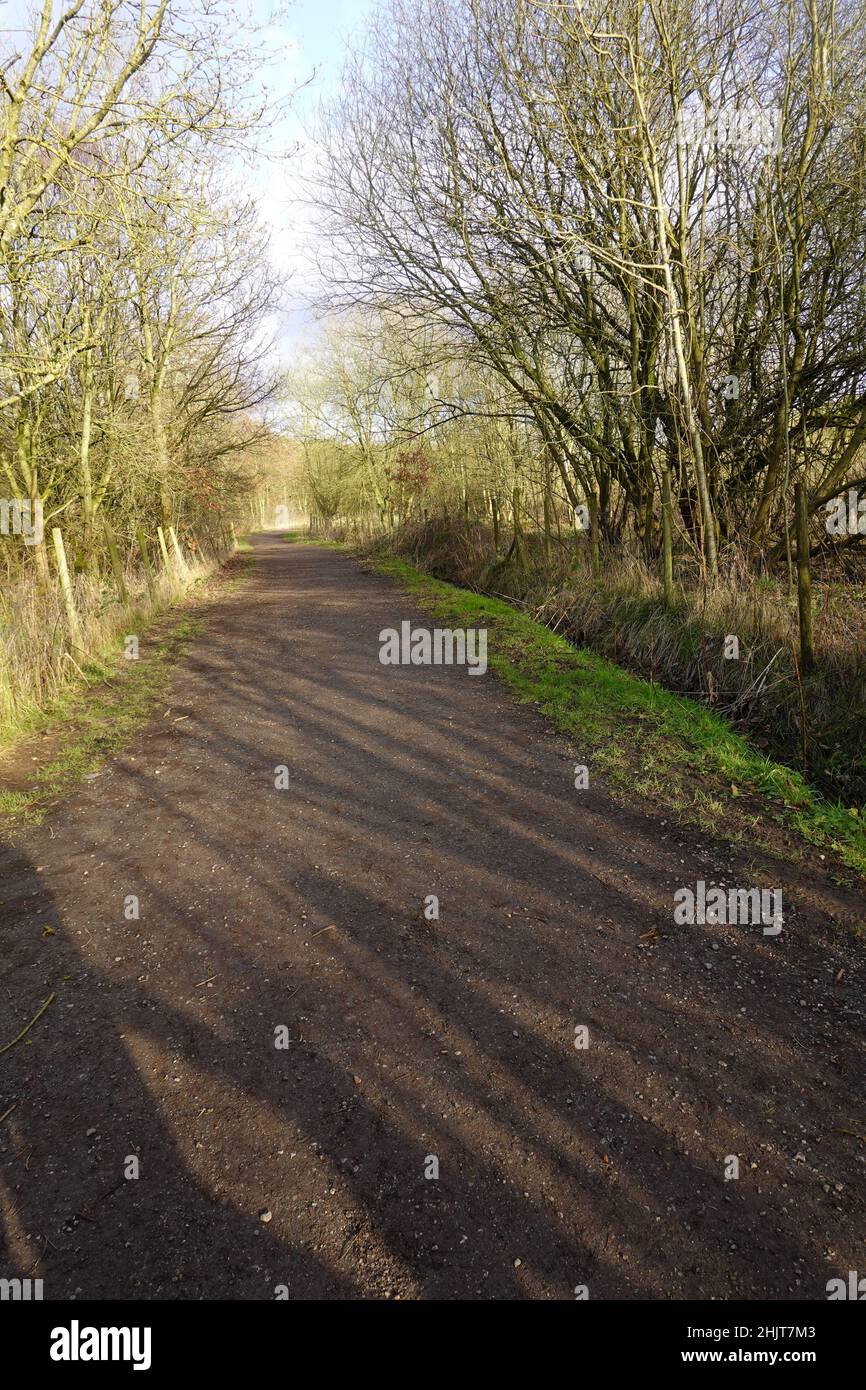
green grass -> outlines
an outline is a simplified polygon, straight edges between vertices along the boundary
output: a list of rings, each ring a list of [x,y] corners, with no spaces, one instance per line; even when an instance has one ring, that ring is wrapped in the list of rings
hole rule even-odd
[[[96,656],[79,666],[80,680],[70,689],[5,732],[4,747],[8,749],[45,732],[60,749],[50,761],[38,769],[26,791],[0,791],[0,822],[38,824],[54,801],[103,765],[107,758],[124,747],[148,721],[163,698],[175,666],[183,658],[193,638],[203,630],[204,619],[188,609],[174,609],[161,606],[144,613],[136,610],[134,628],[141,640],[139,661],[127,661],[124,655],[124,635],[119,635]],[[256,559],[251,545],[241,543],[233,570],[219,571],[220,592],[223,596],[247,579]],[[179,602],[196,601],[207,578],[198,579]]]
[[[311,536],[307,531],[289,531],[282,535],[281,539],[288,543],[296,543],[300,542],[314,544],[321,548],[340,550],[348,550],[352,549],[346,542],[326,539]]]
[[[83,684],[52,703],[29,721],[25,733],[60,735],[57,753],[35,773],[32,784],[24,791],[0,792],[0,821],[39,824],[52,802],[88,775],[99,770],[109,756],[123,748],[151,716],[163,696],[174,668],[204,624],[201,619],[190,614],[179,615],[150,645],[142,632],[140,660],[128,663],[123,654],[124,642],[121,636],[98,658],[82,667]]]
[[[557,729],[573,737],[578,749],[604,771],[613,789],[633,790],[731,840],[734,821],[753,843],[761,838],[760,821],[767,818],[795,831],[811,844],[832,852],[849,868],[866,875],[866,829],[857,813],[825,800],[794,771],[763,756],[719,716],[701,704],[632,675],[598,655],[573,645],[503,602],[433,579],[400,559],[378,559],[366,563],[399,582],[441,621],[456,626],[485,626],[488,631],[488,665],[507,684],[519,701],[537,706]],[[748,796],[748,809],[731,803]]]

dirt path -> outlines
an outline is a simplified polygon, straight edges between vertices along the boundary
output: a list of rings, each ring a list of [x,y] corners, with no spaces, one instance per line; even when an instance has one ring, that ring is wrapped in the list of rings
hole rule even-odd
[[[47,1297],[272,1298],[285,1285],[290,1297],[569,1298],[584,1284],[591,1298],[824,1298],[828,1278],[865,1267],[862,950],[832,927],[833,893],[785,871],[786,929],[775,941],[753,927],[674,926],[673,890],[701,879],[748,887],[773,869],[573,783],[574,754],[489,676],[469,677],[465,669],[380,666],[378,632],[407,618],[431,625],[389,581],[363,573],[347,555],[259,536],[252,579],[225,599],[174,680],[169,709],[38,830],[26,832],[0,855],[0,1045],[14,1038],[53,989],[57,998],[23,1041],[0,1057],[0,1140],[1,1275],[41,1275]],[[740,1180],[724,1181],[726,1155],[740,1156]],[[424,920],[426,895],[439,895],[440,920]],[[289,767],[289,790],[274,789],[274,768]],[[140,898],[140,920],[125,920],[128,895]],[[589,1026],[589,1049],[574,1048],[576,1026]]]

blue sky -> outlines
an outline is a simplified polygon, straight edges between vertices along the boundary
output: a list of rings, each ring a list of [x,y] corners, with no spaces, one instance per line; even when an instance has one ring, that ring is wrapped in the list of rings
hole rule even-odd
[[[297,86],[312,79],[298,94],[286,116],[267,134],[267,143],[275,158],[259,157],[251,164],[235,165],[236,180],[256,196],[272,237],[272,258],[279,267],[293,272],[294,295],[287,314],[270,328],[279,336],[283,354],[290,353],[293,345],[308,336],[308,319],[300,304],[311,283],[303,271],[303,250],[310,237],[310,215],[300,202],[300,181],[315,161],[307,132],[316,103],[337,90],[348,42],[363,29],[375,6],[375,0],[235,0],[230,7],[237,21],[258,31],[250,39],[263,45],[271,61],[263,68],[262,79],[277,97],[287,97]],[[0,0],[0,36],[16,43],[15,32],[25,34],[30,30],[29,18],[43,0]],[[194,9],[198,0],[179,0],[178,13],[187,5]],[[296,146],[298,152],[290,161],[279,157]],[[54,0],[55,15],[62,11],[63,0]]]
[[[272,253],[275,264],[294,273],[288,312],[279,328],[280,343],[287,354],[309,335],[309,319],[301,303],[311,284],[306,268],[305,250],[311,238],[310,216],[301,199],[301,180],[315,163],[315,154],[307,133],[316,104],[337,90],[348,43],[362,31],[375,6],[375,0],[298,0],[278,9],[270,0],[251,0],[254,22],[266,26],[260,36],[275,61],[266,81],[279,94],[286,95],[300,84],[312,79],[296,96],[290,111],[269,136],[269,145],[278,155],[297,146],[297,154],[288,160],[260,158],[252,170],[244,170],[240,175],[256,195],[272,236]]]

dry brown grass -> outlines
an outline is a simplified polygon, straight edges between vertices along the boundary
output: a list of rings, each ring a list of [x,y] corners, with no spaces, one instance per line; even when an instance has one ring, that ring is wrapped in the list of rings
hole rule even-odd
[[[774,757],[802,769],[828,794],[850,804],[866,800],[866,583],[825,577],[813,584],[817,669],[806,677],[798,671],[797,613],[784,577],[756,578],[742,555],[731,549],[723,558],[720,576],[713,588],[705,588],[684,557],[678,561],[676,604],[666,607],[660,579],[641,556],[624,550],[603,552],[601,578],[592,579],[584,539],[555,544],[549,560],[541,536],[528,535],[523,555],[495,556],[489,530],[441,518],[397,530],[379,542],[432,575],[512,601],[577,644],[587,646],[649,680],[712,705]],[[738,638],[739,658],[725,658],[725,640]]]
[[[40,585],[34,571],[5,586],[0,595],[0,741],[7,741],[24,728],[38,712],[79,682],[99,677],[98,669],[112,644],[125,635],[137,633],[151,616],[175,602],[191,585],[211,572],[213,561],[187,558],[188,574],[183,580],[165,571],[157,575],[155,601],[151,602],[143,573],[129,568],[125,575],[130,604],[125,608],[119,601],[113,581],[105,576],[78,574],[72,583],[81,632],[81,648],[73,648],[59,584]]]

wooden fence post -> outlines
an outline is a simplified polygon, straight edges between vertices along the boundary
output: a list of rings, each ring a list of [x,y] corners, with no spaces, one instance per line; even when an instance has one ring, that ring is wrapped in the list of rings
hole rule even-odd
[[[145,572],[148,590],[151,602],[155,601],[155,584],[153,571],[149,555],[145,533],[142,527],[138,526],[136,529],[136,534]]]
[[[179,544],[174,526],[169,526],[169,533],[175,558],[177,564],[178,572],[182,580],[188,579],[189,572]]]
[[[599,502],[597,489],[594,485],[589,491],[587,497],[590,522],[590,552],[592,577],[596,580],[600,578],[600,547],[599,524]]]
[[[164,569],[170,578],[171,572],[169,557],[163,528],[158,525],[157,530],[158,541],[163,561]]]
[[[67,563],[65,549],[60,528],[53,528],[52,535],[58,571],[72,642],[75,649],[82,650],[83,644]]]
[[[122,603],[124,607],[129,607],[129,599],[122,567],[114,534],[110,524],[106,518],[103,523],[105,536],[116,586]]]
[[[544,549],[545,559],[548,564],[552,561],[552,501],[549,476],[546,472],[543,487],[543,509]]]
[[[798,600],[801,659],[801,668],[805,671],[813,670],[815,663],[813,636],[811,584],[809,553],[810,549],[808,517],[808,503],[805,485],[798,481],[795,487]]]

